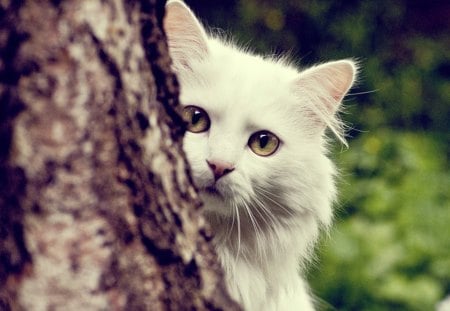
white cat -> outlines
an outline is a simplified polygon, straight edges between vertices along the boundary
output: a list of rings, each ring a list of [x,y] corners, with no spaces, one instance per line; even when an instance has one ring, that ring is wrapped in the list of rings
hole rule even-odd
[[[232,296],[244,306],[245,310],[314,310],[308,287],[300,276],[302,266],[310,259],[321,228],[327,228],[332,220],[332,204],[336,197],[334,178],[336,170],[326,155],[325,128],[329,127],[344,144],[342,125],[336,115],[342,99],[354,82],[357,69],[354,61],[344,60],[326,63],[300,72],[284,60],[254,55],[220,38],[209,35],[191,11],[181,0],[167,2],[165,24],[170,51],[181,86],[181,101],[184,106],[184,117],[188,124],[188,131],[184,140],[184,148],[191,166],[195,183],[205,204],[206,216],[215,232],[214,242],[226,275],[227,284]]]

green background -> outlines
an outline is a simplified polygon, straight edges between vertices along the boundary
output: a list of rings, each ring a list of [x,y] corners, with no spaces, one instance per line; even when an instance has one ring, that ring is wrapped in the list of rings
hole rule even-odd
[[[321,298],[321,310],[433,310],[436,303],[450,293],[450,172],[449,168],[450,140],[450,1],[318,1],[302,0],[266,1],[244,0],[224,1],[188,0],[186,1],[208,26],[220,28],[243,44],[251,46],[258,53],[290,52],[304,67],[322,61],[351,57],[359,60],[362,68],[358,85],[345,100],[346,112],[343,117],[351,127],[348,133],[349,149],[336,144],[335,159],[342,173],[340,181],[341,195],[336,214],[336,224],[329,237],[322,240],[318,252],[317,262],[308,274],[315,294]]]

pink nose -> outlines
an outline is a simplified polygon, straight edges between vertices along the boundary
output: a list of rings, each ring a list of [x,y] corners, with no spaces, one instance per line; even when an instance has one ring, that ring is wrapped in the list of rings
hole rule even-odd
[[[214,177],[216,181],[223,176],[233,171],[234,170],[234,166],[230,163],[219,161],[213,161],[205,160],[208,164],[214,175]]]

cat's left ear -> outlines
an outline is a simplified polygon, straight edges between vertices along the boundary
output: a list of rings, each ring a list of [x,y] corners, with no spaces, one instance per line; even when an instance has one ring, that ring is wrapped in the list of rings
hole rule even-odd
[[[335,115],[339,108],[344,97],[355,82],[358,70],[357,63],[352,60],[341,60],[326,63],[310,68],[301,72],[294,84],[294,91],[302,100],[307,106],[303,108],[311,112],[316,125],[321,128],[330,127],[339,137]]]
[[[164,20],[164,28],[168,38],[169,50],[176,70],[190,69],[190,62],[204,59],[208,55],[207,38],[205,30],[190,8],[181,0],[169,0],[166,4],[165,8],[166,14]]]

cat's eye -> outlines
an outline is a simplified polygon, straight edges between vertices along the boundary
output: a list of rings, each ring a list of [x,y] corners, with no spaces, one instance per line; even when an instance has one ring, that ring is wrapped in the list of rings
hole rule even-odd
[[[199,133],[204,132],[208,130],[210,126],[210,120],[208,115],[203,109],[196,106],[185,106],[182,115],[183,119],[187,124],[187,130],[194,133]]]
[[[280,141],[278,137],[272,133],[264,130],[265,131],[259,131],[251,135],[248,142],[248,145],[252,151],[256,154],[260,156],[267,156],[271,155],[276,152],[280,144]]]

